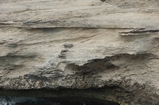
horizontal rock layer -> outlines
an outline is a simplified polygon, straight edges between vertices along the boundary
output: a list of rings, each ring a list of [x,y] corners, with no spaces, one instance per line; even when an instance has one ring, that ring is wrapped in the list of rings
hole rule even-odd
[[[18,90],[25,89],[66,89],[85,89],[92,88],[115,87],[122,90],[121,94],[126,94],[125,97],[130,94],[136,98],[129,97],[128,100],[115,98],[119,95],[114,96],[111,101],[119,102],[122,104],[128,103],[131,105],[136,105],[143,102],[146,105],[158,105],[159,101],[159,31],[159,1],[155,0],[133,0],[135,1],[127,0],[107,0],[103,1],[97,0],[89,0],[85,1],[81,0],[18,0],[6,0],[4,1],[0,0],[0,60],[0,88],[5,89],[14,89]]]

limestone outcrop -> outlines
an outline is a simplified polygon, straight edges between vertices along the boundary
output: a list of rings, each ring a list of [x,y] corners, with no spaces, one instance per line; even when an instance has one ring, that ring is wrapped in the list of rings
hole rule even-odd
[[[84,95],[91,97],[91,92],[93,97],[117,102],[122,105],[159,105],[159,0],[88,0],[0,0],[0,88],[3,89],[15,90],[34,89],[81,89],[82,93],[78,93]],[[97,91],[89,90],[93,88],[97,89]],[[3,90],[1,93],[5,94]]]

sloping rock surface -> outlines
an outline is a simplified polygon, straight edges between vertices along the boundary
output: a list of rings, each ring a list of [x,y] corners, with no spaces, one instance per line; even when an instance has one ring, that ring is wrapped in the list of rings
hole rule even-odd
[[[5,89],[14,89],[18,90],[25,89],[59,89],[63,88],[72,89],[86,89],[91,88],[114,87],[122,89],[121,94],[125,94],[124,96],[129,98],[121,100],[117,98],[117,92],[112,93],[112,98],[106,97],[107,100],[112,100],[124,104],[128,103],[131,105],[159,105],[159,0],[106,0],[103,2],[99,0],[0,0],[0,88]],[[131,97],[127,96],[131,94]]]

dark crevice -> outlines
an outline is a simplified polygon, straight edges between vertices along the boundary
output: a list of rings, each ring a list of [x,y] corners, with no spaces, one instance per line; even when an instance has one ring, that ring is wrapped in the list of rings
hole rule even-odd
[[[159,32],[159,30],[134,30],[127,33],[140,33],[153,32]],[[125,31],[124,33],[126,33]]]
[[[115,89],[115,90],[119,87],[104,87],[106,88],[96,89],[87,89],[83,90],[75,89],[68,89],[50,90],[45,89],[29,90],[5,90],[1,89],[0,92],[0,101],[1,103],[5,101],[6,102],[14,102],[17,104],[8,104],[11,105],[121,105],[115,102],[106,100],[107,99],[103,99],[97,98],[99,97],[94,94],[98,93],[97,94],[107,90],[108,91]],[[91,97],[91,93],[92,91],[93,95]]]
[[[1,105],[9,105],[7,104],[12,105],[120,105],[114,102],[98,99],[93,98],[77,97],[66,97],[50,98],[42,98],[38,97],[40,98],[26,97],[14,97],[4,96],[0,96],[0,99]]]
[[[117,98],[117,100],[126,99],[130,99],[128,98],[132,97],[130,92],[126,91],[118,86],[106,86],[102,88],[98,88],[80,89],[66,89],[66,88],[55,90],[49,89],[51,90],[46,89],[22,90],[8,90],[0,89],[0,99],[2,95],[3,96],[9,96],[13,98],[13,99],[16,98],[16,100],[21,100],[21,98],[25,100],[27,103],[28,99],[31,99],[34,103],[36,98],[38,98],[39,101],[43,101],[43,99],[47,101],[55,103],[59,103],[61,105],[121,105],[115,102],[117,101],[109,100],[108,101],[106,97],[112,95],[112,97]],[[124,98],[123,94],[128,94],[125,96],[129,96],[131,97],[126,97]],[[24,103],[22,104],[15,104],[18,105],[25,105]],[[40,104],[31,104],[34,105],[42,105]],[[46,105],[53,105],[51,104],[43,104]],[[103,97],[103,95],[104,95],[106,96]],[[34,98],[31,97],[36,97]],[[29,103],[28,105],[30,105]],[[20,99],[17,99],[18,98]]]

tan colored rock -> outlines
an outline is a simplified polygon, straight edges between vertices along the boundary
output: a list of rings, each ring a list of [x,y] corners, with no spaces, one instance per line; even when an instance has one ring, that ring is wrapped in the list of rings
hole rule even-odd
[[[98,0],[5,0],[0,0],[0,60],[0,88],[7,89],[40,89],[44,88],[48,89],[57,89],[61,88],[78,89],[98,88],[107,87],[115,87],[115,90],[122,89],[119,93],[115,91],[113,96],[113,88],[110,97],[106,95],[104,99],[118,102],[124,105],[159,105],[159,0],[105,0],[105,2]],[[117,98],[120,92],[126,98]],[[127,96],[131,94],[131,98]]]

